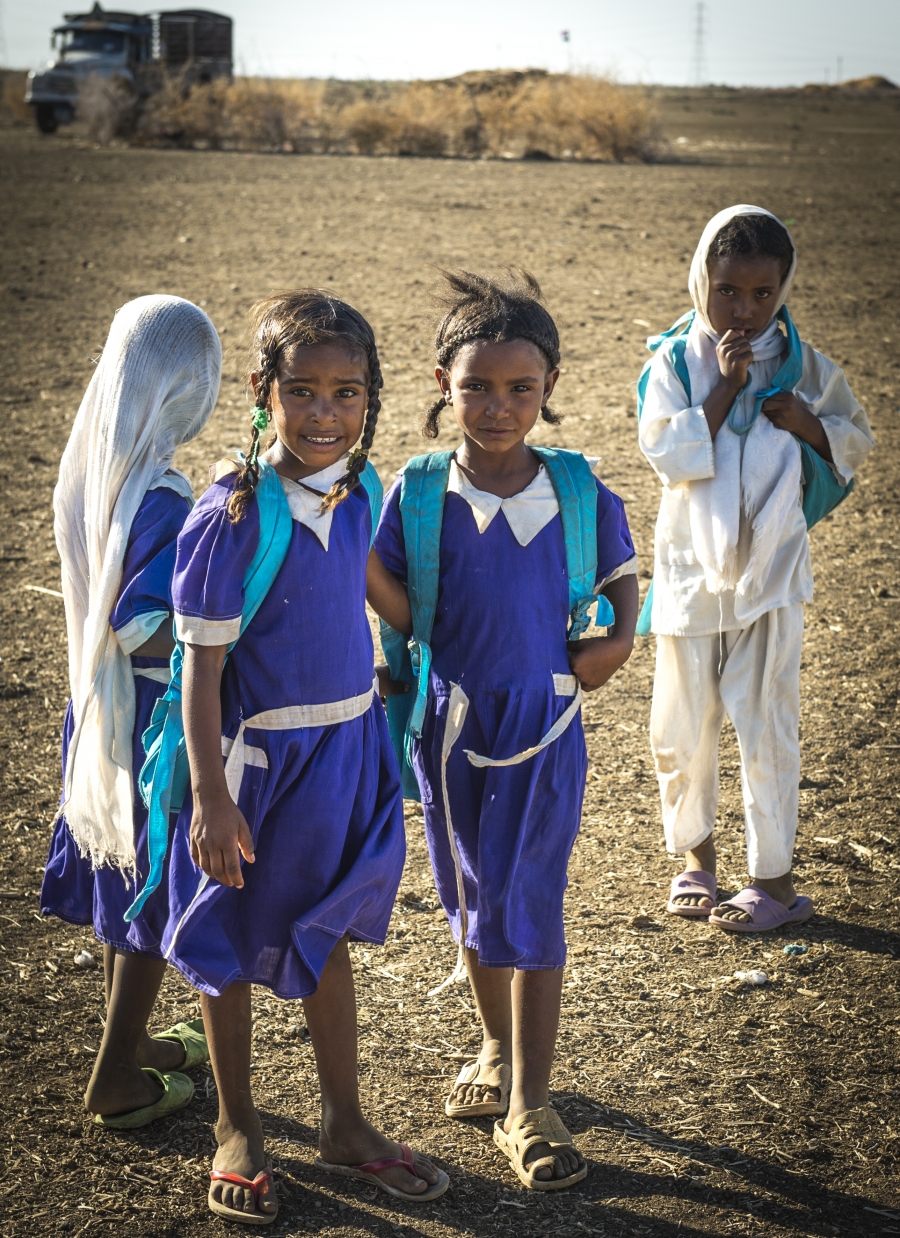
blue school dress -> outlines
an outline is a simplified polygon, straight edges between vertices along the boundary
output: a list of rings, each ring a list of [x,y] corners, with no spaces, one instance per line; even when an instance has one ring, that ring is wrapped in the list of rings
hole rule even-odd
[[[235,980],[264,985],[286,999],[312,995],[332,948],[341,937],[381,944],[384,940],[406,856],[400,781],[383,707],[373,689],[373,645],[365,609],[365,575],[372,525],[368,498],[359,487],[325,521],[293,519],[290,547],[274,585],[226,661],[221,688],[224,757],[239,743],[242,759],[234,795],[254,838],[255,864],[244,864],[242,890],[205,879],[189,855],[192,801],[189,795],[175,826],[167,862],[165,914],[161,916],[154,893],[144,907],[142,931],[155,932],[157,948],[200,990],[218,996]],[[215,483],[197,503],[179,539],[173,593],[178,637],[192,644],[222,645],[238,638],[245,573],[259,542],[259,512],[254,498],[236,524],[225,511],[235,483],[231,475]],[[314,488],[324,494],[346,466],[343,461],[301,483],[284,483],[289,501]]]
[[[413,762],[422,795],[426,835],[439,896],[458,941],[460,918],[455,869],[448,837],[441,782],[441,757],[451,686],[458,683],[471,700],[460,737],[448,757],[447,778],[454,833],[460,857],[468,914],[467,946],[477,950],[480,964],[538,970],[563,967],[566,955],[562,911],[568,861],[579,827],[588,764],[580,713],[557,740],[523,763],[499,768],[475,768],[464,751],[503,760],[535,746],[571,704],[577,685],[569,667],[566,640],[569,606],[565,546],[559,513],[545,518],[555,503],[542,465],[537,478],[514,500],[520,510],[531,494],[546,523],[522,546],[497,499],[463,485],[471,500],[454,491],[454,471],[446,497],[441,536],[438,604],[431,637],[432,661],[429,698],[421,740],[414,743]],[[621,500],[597,481],[598,584],[635,559]],[[407,575],[398,479],[387,495],[374,547],[385,566],[403,581]]]
[[[109,622],[125,648],[136,648],[172,614],[171,582],[175,565],[176,539],[191,508],[187,499],[170,488],[162,487],[146,492],[132,524],[123,565],[122,586]],[[123,918],[136,893],[134,882],[113,865],[94,869],[90,860],[81,855],[63,816],[57,821],[52,838],[41,890],[41,911],[75,924],[92,924],[99,941],[121,949],[143,951]],[[167,659],[131,656],[135,679],[136,709],[133,742],[133,768],[136,786],[134,812],[138,888],[149,871],[147,851],[147,811],[137,790],[137,777],[145,758],[141,738],[150,721],[154,705],[165,692],[168,667]],[[63,783],[73,726],[71,701],[64,720],[62,747]],[[156,672],[155,679],[145,672]]]

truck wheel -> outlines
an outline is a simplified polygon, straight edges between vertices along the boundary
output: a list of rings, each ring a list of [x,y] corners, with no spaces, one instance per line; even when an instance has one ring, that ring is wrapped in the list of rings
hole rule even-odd
[[[37,126],[42,133],[51,134],[57,131],[58,124],[54,105],[50,104],[37,104],[35,109]]]

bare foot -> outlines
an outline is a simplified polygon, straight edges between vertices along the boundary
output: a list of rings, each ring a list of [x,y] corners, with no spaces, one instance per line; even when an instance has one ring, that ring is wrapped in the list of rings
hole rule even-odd
[[[792,881],[791,871],[781,877],[772,879],[764,879],[752,878],[750,884],[762,890],[772,898],[788,908],[793,907],[797,900],[798,896]],[[726,902],[719,905],[716,915],[723,920],[741,923],[752,923],[753,918],[751,914],[745,910],[732,906]]]
[[[401,1158],[403,1154],[399,1144],[383,1135],[363,1119],[352,1126],[326,1131],[324,1120],[320,1136],[320,1157],[329,1164],[353,1166],[389,1158]],[[400,1166],[378,1171],[379,1178],[387,1184],[411,1196],[422,1194],[438,1181],[440,1173],[427,1156],[414,1152],[415,1174]]]
[[[96,1060],[91,1078],[84,1096],[84,1106],[90,1113],[106,1116],[116,1116],[155,1104],[164,1093],[159,1082],[140,1068],[134,1061],[114,1058],[109,1054],[100,1054]]]
[[[268,1168],[262,1130],[258,1115],[254,1112],[245,1124],[247,1129],[239,1130],[220,1121],[216,1131],[218,1147],[213,1164],[214,1169],[243,1177],[251,1181],[263,1170]],[[228,1208],[249,1214],[272,1216],[279,1210],[274,1185],[271,1179],[258,1188],[258,1203],[251,1189],[225,1181],[212,1181],[210,1187],[210,1197]]]
[[[709,837],[692,850],[685,852],[685,867],[684,872],[692,872],[703,871],[716,876],[716,851],[713,835]],[[711,908],[715,905],[714,900],[705,895],[689,894],[684,894],[673,897],[672,903],[677,906]]]
[[[453,1106],[471,1106],[492,1103],[501,1103],[501,1090],[496,1087],[490,1087],[477,1082],[455,1084],[450,1094],[448,1103]],[[499,1040],[492,1039],[485,1041],[477,1059],[478,1063],[487,1067],[495,1067],[511,1060],[511,1052],[508,1047],[505,1052]]]
[[[534,1178],[543,1181],[566,1178],[580,1170],[585,1164],[583,1155],[573,1146],[551,1148],[550,1144],[543,1142],[530,1146],[523,1158],[523,1164],[526,1168],[535,1161],[545,1157],[553,1157],[553,1167],[543,1166],[535,1171]],[[508,1134],[514,1120],[519,1114],[511,1111],[502,1124],[504,1131]]]
[[[151,1067],[162,1072],[182,1069],[187,1056],[183,1045],[177,1041],[157,1039],[145,1033],[139,1046],[137,1054],[138,1065],[145,1067]]]

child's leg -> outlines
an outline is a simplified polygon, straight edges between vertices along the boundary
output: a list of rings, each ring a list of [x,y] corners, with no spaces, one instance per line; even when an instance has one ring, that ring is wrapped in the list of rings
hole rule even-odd
[[[724,713],[719,684],[719,668],[726,658],[719,637],[658,637],[650,726],[650,740],[659,782],[666,846],[670,853],[685,855],[685,871],[716,872],[716,856],[713,838],[718,796],[718,744]],[[711,899],[692,894],[675,896],[674,903],[683,905],[712,906]]]
[[[557,1037],[564,968],[550,970],[516,971],[511,985],[513,1025],[512,1059],[513,1077],[508,1114],[504,1122],[504,1129],[508,1133],[514,1119],[525,1111],[539,1109],[549,1104],[549,1084]],[[583,1156],[573,1147],[554,1152],[554,1168],[542,1167],[535,1171],[535,1177],[544,1180],[569,1177],[584,1165]],[[541,1143],[530,1148],[524,1158],[524,1165],[551,1154],[549,1144]]]
[[[234,982],[219,998],[201,994],[204,1022],[219,1099],[219,1112],[216,1130],[218,1147],[214,1161],[214,1169],[237,1174],[252,1181],[267,1165],[261,1123],[253,1102],[250,1078],[252,1024],[250,983]],[[248,1213],[261,1212],[269,1214],[278,1210],[274,1187],[271,1180],[259,1190],[258,1207],[254,1205],[253,1193],[249,1189],[226,1182],[214,1182],[211,1187],[212,1196],[227,1207]]]
[[[149,956],[104,946],[104,969],[107,1005],[106,1027],[85,1097],[85,1106],[90,1112],[107,1116],[124,1113],[153,1104],[161,1094],[159,1083],[142,1071],[141,1066],[151,1066],[160,1070],[174,1070],[184,1059],[184,1050],[177,1042],[153,1040],[147,1033],[147,1023],[165,972],[166,962]]]
[[[477,1060],[487,1068],[512,1063],[512,1018],[511,985],[514,973],[512,968],[483,967],[479,963],[477,951],[466,948],[465,953],[466,967],[483,1032],[483,1044]],[[455,1085],[450,1094],[450,1100],[453,1105],[467,1106],[501,1102],[500,1089],[475,1082]]]
[[[804,615],[801,603],[768,612],[738,636],[728,655],[721,682],[722,696],[734,725],[740,748],[748,850],[748,869],[752,883],[789,908],[797,901],[791,870],[798,815],[800,763],[799,732],[799,681]],[[721,917],[747,923],[753,919],[747,911],[725,909]]]
[[[320,1149],[322,1159],[330,1164],[357,1165],[401,1155],[398,1144],[384,1136],[364,1118],[359,1101],[358,1075],[357,1012],[352,970],[346,939],[341,939],[332,951],[313,996],[304,1000],[304,1009],[315,1052],[322,1098]],[[378,1176],[384,1181],[410,1195],[421,1194],[438,1181],[439,1172],[425,1156],[415,1154],[416,1177],[401,1166],[381,1171]]]

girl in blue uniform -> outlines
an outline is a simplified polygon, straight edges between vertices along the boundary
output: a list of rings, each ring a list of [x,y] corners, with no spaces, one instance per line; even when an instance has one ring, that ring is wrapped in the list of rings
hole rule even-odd
[[[483,1027],[483,1052],[463,1068],[446,1104],[449,1116],[506,1115],[494,1133],[525,1185],[542,1191],[567,1186],[585,1177],[586,1165],[548,1100],[566,951],[562,928],[567,861],[579,828],[587,764],[578,692],[598,688],[626,661],[631,651],[637,608],[636,561],[622,503],[597,480],[597,591],[609,599],[616,615],[611,634],[566,644],[569,603],[566,551],[557,497],[544,466],[525,440],[539,419],[557,421],[547,405],[560,372],[558,333],[532,277],[502,284],[464,272],[449,277],[450,298],[436,337],[437,378],[442,394],[425,421],[425,434],[434,438],[444,408],[456,415],[463,437],[450,466],[441,530],[438,600],[430,643],[433,658],[424,726],[412,752],[437,888],[456,937],[465,923],[465,961]],[[413,629],[406,591],[408,568],[399,480],[388,493],[370,564],[369,601],[392,628],[409,634]],[[471,763],[470,754],[505,764]]]
[[[200,991],[220,1105],[209,1205],[214,1212],[251,1224],[270,1224],[278,1208],[251,1089],[251,984],[264,985],[283,998],[303,999],[323,1094],[319,1166],[368,1181],[408,1201],[434,1199],[449,1181],[424,1158],[382,1136],[363,1116],[358,1095],[355,997],[347,940],[383,943],[404,863],[405,845],[399,779],[382,706],[373,689],[373,646],[365,611],[365,574],[372,529],[371,503],[359,481],[374,437],[380,405],[381,370],[371,328],[355,310],[326,293],[309,290],[267,298],[253,310],[252,382],[256,397],[251,448],[242,468],[227,468],[196,505],[179,539],[173,591],[178,639],[184,642],[184,721],[193,790],[176,824],[169,863],[167,919],[157,915],[154,895],[145,912],[167,957]],[[293,521],[285,559],[266,597],[241,636],[247,570],[260,544],[260,502],[255,491],[277,473]],[[259,441],[269,419],[275,431],[261,457]]]
[[[218,338],[208,317],[194,305],[175,297],[148,295],[121,308],[79,411],[62,463],[54,501],[68,627],[71,693],[63,731],[64,803],[53,834],[41,894],[41,910],[75,924],[91,924],[103,947],[107,1008],[105,1032],[84,1102],[99,1124],[120,1128],[140,1127],[187,1104],[193,1093],[192,1081],[176,1069],[206,1061],[206,1045],[199,1020],[150,1038],[146,1027],[166,966],[158,950],[142,948],[139,920],[129,928],[123,917],[135,894],[135,877],[147,874],[147,813],[133,784],[144,760],[141,737],[168,679],[168,656],[173,647],[171,586],[176,538],[192,506],[190,482],[170,465],[177,446],[200,432],[216,403],[222,357]]]

